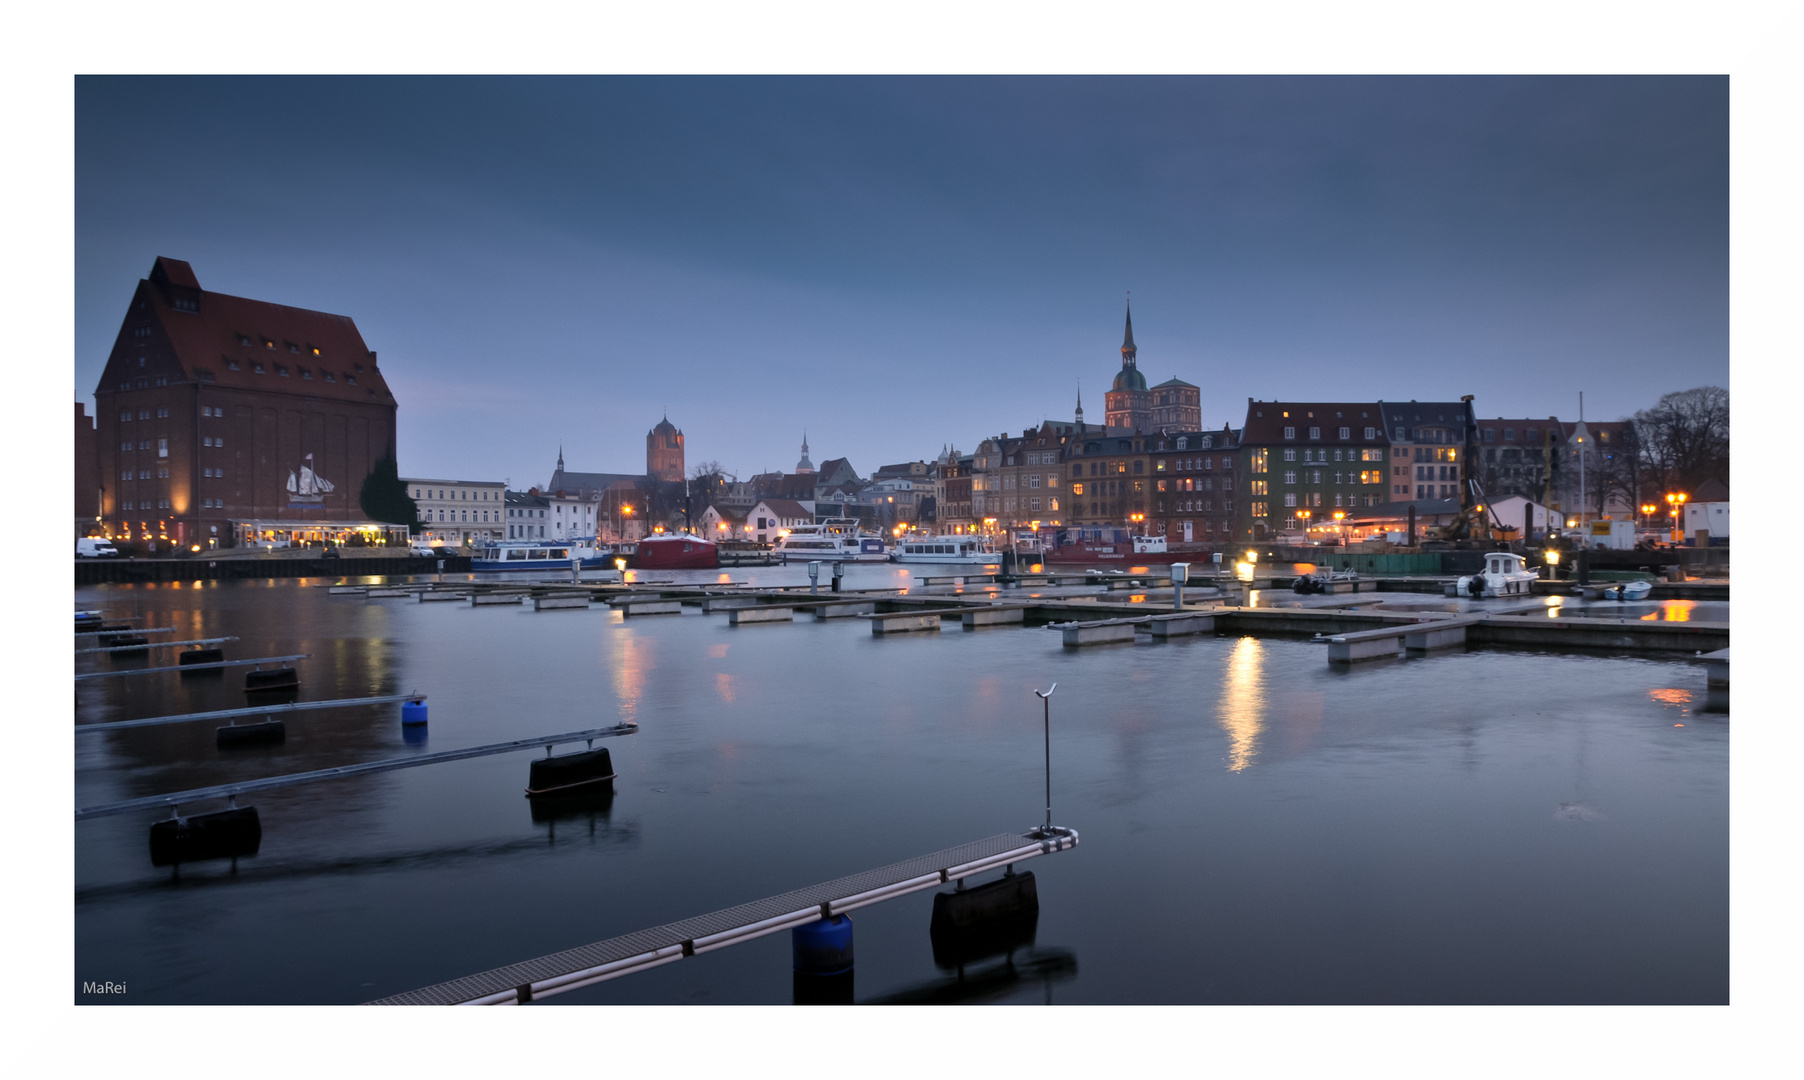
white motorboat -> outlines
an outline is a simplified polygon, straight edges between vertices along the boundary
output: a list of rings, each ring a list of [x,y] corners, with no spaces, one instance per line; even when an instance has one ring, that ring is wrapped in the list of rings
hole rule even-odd
[[[1522,555],[1506,552],[1487,552],[1485,558],[1485,567],[1481,573],[1458,578],[1457,588],[1459,595],[1477,598],[1489,596],[1526,595],[1532,592],[1531,584],[1540,576],[1533,570],[1527,568]]]
[[[905,536],[896,543],[889,558],[898,563],[949,564],[968,566],[1001,566],[1001,555],[993,550],[987,538],[975,534],[952,535]]]
[[[543,570],[568,570],[573,561],[579,562],[581,569],[612,568],[612,549],[592,538],[575,538],[568,540],[546,541],[492,541],[478,546],[471,558],[471,570],[477,572]]]
[[[884,562],[889,558],[883,538],[877,534],[859,533],[857,519],[829,519],[819,524],[793,527],[780,537],[772,552],[783,562]]]
[[[1601,597],[1608,600],[1625,601],[1637,601],[1646,599],[1650,595],[1653,582],[1646,580],[1638,580],[1619,583],[1602,590]]]

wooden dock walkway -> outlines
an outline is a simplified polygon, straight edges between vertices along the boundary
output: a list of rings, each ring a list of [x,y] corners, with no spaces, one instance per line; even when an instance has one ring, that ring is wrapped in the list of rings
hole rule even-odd
[[[1056,828],[1050,832],[999,835],[735,907],[628,934],[374,1001],[387,1005],[522,1004],[677,961],[971,876],[1078,846],[1076,831]]]

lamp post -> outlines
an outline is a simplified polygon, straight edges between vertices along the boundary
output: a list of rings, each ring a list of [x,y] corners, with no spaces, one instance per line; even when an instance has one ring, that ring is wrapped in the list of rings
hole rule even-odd
[[[1046,815],[1044,829],[1045,833],[1050,833],[1052,828],[1050,782],[1050,736],[1049,699],[1056,690],[1057,685],[1055,681],[1045,693],[1035,689],[1034,693],[1043,701],[1043,715],[1045,758]]]
[[[1298,509],[1297,516],[1301,521],[1305,543],[1307,543],[1309,536],[1309,523],[1312,516],[1312,511],[1305,509]]]

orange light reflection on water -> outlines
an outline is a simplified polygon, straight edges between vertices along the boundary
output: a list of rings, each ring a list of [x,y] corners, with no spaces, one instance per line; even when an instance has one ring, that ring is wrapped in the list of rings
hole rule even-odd
[[[1680,688],[1658,688],[1648,691],[1651,700],[1662,704],[1682,706],[1688,705],[1695,699],[1692,691]]]
[[[1696,605],[1696,601],[1686,600],[1669,601],[1658,611],[1649,613],[1641,617],[1641,621],[1660,621],[1683,622],[1691,621],[1691,615]]]
[[[1231,652],[1217,710],[1217,721],[1229,737],[1228,771],[1238,772],[1250,767],[1256,755],[1258,737],[1263,728],[1265,701],[1263,682],[1264,646],[1256,639],[1248,637],[1240,639]]]

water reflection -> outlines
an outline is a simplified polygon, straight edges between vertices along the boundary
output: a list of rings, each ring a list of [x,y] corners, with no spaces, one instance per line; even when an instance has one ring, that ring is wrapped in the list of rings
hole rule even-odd
[[[731,704],[735,699],[732,676],[724,671],[715,675],[716,692],[724,703]]]
[[[1686,600],[1666,601],[1659,610],[1641,616],[1641,621],[1660,621],[1683,622],[1691,621],[1692,614],[1697,605],[1696,601]]]
[[[652,665],[651,645],[631,630],[611,637],[616,649],[613,665],[612,675],[622,722],[637,722],[637,707],[644,691],[647,672]]]
[[[1262,729],[1266,703],[1263,680],[1264,645],[1257,639],[1245,636],[1235,645],[1228,659],[1227,670],[1217,708],[1218,722],[1229,737],[1228,770],[1235,772],[1242,771],[1251,765],[1257,749],[1257,739]]]
[[[1065,949],[1029,949],[1024,955],[1010,954],[998,963],[977,969],[964,968],[953,978],[925,983],[883,996],[866,999],[866,1004],[949,1004],[978,1003],[997,999],[1038,983],[1043,987],[1046,1003],[1051,1004],[1052,984],[1075,979],[1079,971],[1075,954]]]

